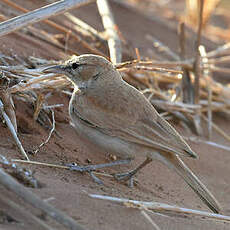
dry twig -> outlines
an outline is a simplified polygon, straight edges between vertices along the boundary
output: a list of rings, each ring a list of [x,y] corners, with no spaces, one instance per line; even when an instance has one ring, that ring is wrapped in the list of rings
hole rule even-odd
[[[78,36],[74,33],[72,32],[68,29],[50,20],[47,19],[43,21],[43,22],[61,32],[66,34],[66,36],[70,36],[71,35],[76,41],[81,43],[83,47],[84,47],[91,51],[90,52],[103,56],[105,56],[104,54],[94,47],[93,47],[83,40]],[[67,49],[67,47],[62,45],[59,41],[47,33],[47,32],[40,30],[40,32],[35,32],[38,30],[37,29],[32,27],[30,29],[34,36],[44,39],[44,35],[45,36],[45,40],[52,41],[54,45],[60,48],[64,48],[64,49],[69,51],[73,54],[75,53],[76,55],[76,51],[73,51],[69,49]],[[25,13],[30,13],[28,10],[9,0],[3,0],[5,3],[12,7]],[[91,2],[90,0],[86,1],[82,0],[77,0],[78,4],[81,4],[81,2],[85,2],[85,4]],[[64,7],[60,5],[58,5],[57,8],[59,8]],[[1,29],[1,25],[0,23],[0,27]],[[65,11],[69,9],[64,10]],[[32,24],[29,22],[28,22],[28,23]],[[63,6],[66,7],[68,6]],[[51,13],[50,11],[49,14]],[[1,36],[1,32],[0,34]]]
[[[97,4],[98,10],[101,16],[102,20],[108,39],[108,43],[110,54],[110,58],[113,63],[116,64],[121,62],[122,58],[121,42],[117,33],[115,29],[116,27],[113,16],[108,3],[107,0],[97,0]]]
[[[170,58],[176,61],[179,61],[180,59],[180,57],[167,46],[160,41],[155,38],[151,35],[147,35],[146,38],[151,41],[153,41],[153,44],[154,48],[155,48],[160,52],[165,54]]]
[[[185,103],[193,103],[194,99],[194,89],[191,83],[190,75],[189,73],[189,69],[184,66],[181,66],[183,71],[183,76],[181,85],[182,89],[182,101]],[[180,58],[182,62],[184,61],[186,52],[185,47],[185,38],[186,40],[185,31],[185,27],[184,23],[180,23],[179,28],[180,53]]]
[[[10,119],[11,122],[14,128],[16,133],[17,133],[17,124],[15,110],[13,101],[10,92],[8,92],[10,81],[10,79],[6,77],[4,73],[2,71],[0,74],[0,98],[2,101],[4,105],[4,109],[6,113]]]
[[[182,137],[186,140],[192,141],[192,142],[205,144],[221,149],[221,150],[230,151],[230,146],[228,146],[216,143],[216,142],[201,140],[200,138],[194,137],[184,137],[186,136]]]
[[[51,108],[52,120],[52,129],[51,129],[47,138],[44,142],[42,142],[34,152],[34,154],[37,154],[44,145],[48,143],[52,135],[52,134],[55,130],[55,119],[54,112]]]
[[[62,13],[74,7],[78,7],[89,2],[92,2],[89,0],[67,0],[63,1],[59,1],[55,3],[46,6],[24,14],[24,15],[19,16],[8,20],[4,22],[0,23],[0,36],[2,36],[19,29],[45,19],[51,16],[57,15]]]
[[[222,136],[227,140],[230,141],[230,136],[227,134],[213,122],[211,124],[213,128],[214,129]],[[207,123],[208,121],[208,119],[205,115],[201,114],[201,116]]]
[[[1,100],[0,101],[0,112],[2,115],[12,135],[19,149],[19,150],[23,156],[23,157],[29,161],[29,159],[19,139],[18,138],[17,134],[11,121],[8,116],[5,112],[4,110],[4,106]]]
[[[201,40],[202,23],[203,13],[204,0],[200,0],[199,17],[198,22],[198,26],[197,37],[195,51],[196,49],[196,55],[194,65],[195,80],[194,84],[195,92],[195,101],[196,105],[197,103],[198,105],[200,96],[199,97],[200,91],[200,78],[201,74],[200,63],[200,53],[199,48]]]
[[[150,222],[148,223],[152,223],[151,224],[155,230],[160,230],[159,226],[155,223],[149,215],[143,210],[141,210],[141,214]]]
[[[8,159],[2,155],[0,155],[0,164],[2,167],[2,168],[6,169],[9,174],[13,176],[18,180],[24,184],[24,185],[29,186],[33,188],[37,188],[39,187],[39,183],[37,179],[36,179],[31,171],[20,167],[14,163],[10,160],[6,160]],[[27,162],[31,162],[29,161],[24,161]]]
[[[95,38],[103,42],[105,42],[105,36],[100,32],[99,32],[95,29],[89,25],[85,22],[76,17],[68,12],[67,11],[64,15],[72,22],[74,23],[75,27],[74,27],[77,31],[81,32],[85,35],[91,35],[95,40]]]
[[[126,204],[130,204],[129,208],[130,207],[142,209],[157,212],[171,212],[185,214],[192,215],[209,218],[213,220],[219,220],[223,221],[228,222],[230,221],[230,216],[226,216],[218,214],[202,211],[191,209],[183,208],[162,203],[156,202],[148,202],[133,200],[128,199],[124,198],[120,198],[108,196],[93,194],[88,194],[90,197],[98,199],[107,200],[120,203]]]
[[[212,134],[212,96],[211,79],[211,74],[208,68],[203,70],[203,77],[205,78],[207,87],[208,95],[208,111],[207,109],[208,117],[208,137],[210,141]],[[208,67],[208,60],[206,56],[207,56],[206,51],[204,46],[200,46],[199,48],[201,56],[201,61],[204,67]]]
[[[33,224],[33,228],[34,228],[38,227],[39,229],[50,230],[54,230],[53,228],[49,226],[41,219],[32,214],[30,211],[26,210],[22,207],[2,194],[1,193],[0,199],[0,203],[4,205],[4,207],[7,207],[7,210],[10,214],[13,209],[15,213],[16,210],[16,213],[25,218],[28,220],[30,224]]]
[[[81,230],[85,229],[74,220],[70,217],[68,216],[64,213],[58,210],[46,202],[45,202],[36,195],[34,194],[29,190],[25,188],[10,176],[1,169],[0,170],[0,184],[4,186],[4,187],[20,197],[21,198],[26,202],[30,204],[36,208],[39,209],[52,218],[61,224],[67,227],[72,230]]]

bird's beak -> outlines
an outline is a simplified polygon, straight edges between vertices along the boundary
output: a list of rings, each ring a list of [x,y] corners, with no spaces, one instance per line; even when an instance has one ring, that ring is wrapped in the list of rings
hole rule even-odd
[[[62,65],[56,65],[54,66],[53,66],[43,69],[42,72],[47,73],[56,73],[65,74],[65,67]]]

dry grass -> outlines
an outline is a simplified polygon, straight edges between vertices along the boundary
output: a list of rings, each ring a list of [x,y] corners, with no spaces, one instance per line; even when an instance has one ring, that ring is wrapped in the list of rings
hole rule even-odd
[[[202,129],[203,123],[207,125],[208,129],[208,137],[211,138],[213,128],[225,139],[230,140],[230,137],[213,122],[213,113],[220,113],[230,114],[230,89],[229,85],[220,84],[213,79],[214,72],[219,72],[230,73],[230,68],[223,68],[220,64],[230,62],[230,57],[224,54],[230,49],[230,44],[228,43],[210,52],[206,52],[205,46],[200,46],[200,41],[203,22],[202,23],[203,14],[207,17],[211,17],[207,12],[203,12],[203,1],[201,1],[200,14],[196,19],[199,25],[197,32],[196,54],[193,58],[185,59],[185,38],[184,23],[180,24],[180,33],[178,37],[180,46],[180,53],[179,55],[174,52],[166,45],[152,37],[148,37],[154,44],[154,48],[170,57],[164,60],[141,58],[138,50],[136,48],[136,54],[137,58],[127,62],[119,63],[124,52],[121,48],[120,44],[123,40],[119,33],[119,28],[115,23],[109,8],[106,8],[109,13],[109,18],[113,28],[111,28],[106,24],[105,15],[102,8],[100,12],[107,35],[100,32],[68,13],[65,14],[67,20],[76,25],[71,32],[50,20],[44,20],[44,22],[63,34],[67,41],[70,35],[72,36],[91,52],[105,56],[107,56],[96,48],[96,43],[104,43],[107,41],[115,68],[120,71],[125,81],[142,91],[149,100],[161,113],[167,119],[176,119],[192,130],[195,129],[198,134],[204,133]],[[37,151],[49,141],[55,129],[55,108],[61,105],[55,105],[51,106],[47,105],[46,98],[55,91],[60,91],[71,96],[72,91],[72,87],[70,83],[64,76],[56,74],[43,74],[43,69],[51,65],[57,64],[57,62],[52,60],[39,59],[34,57],[30,57],[22,61],[2,54],[0,57],[1,64],[0,69],[11,83],[15,82],[13,86],[4,88],[0,87],[0,109],[16,141],[23,156],[29,160],[20,142],[17,137],[17,129],[13,107],[9,108],[12,96],[27,103],[32,103],[35,109],[33,117],[36,121],[41,116],[50,123],[51,129],[47,139],[38,147]],[[28,29],[37,37],[39,37],[56,47],[62,48],[64,52],[73,53],[72,48],[60,43],[57,38],[47,32],[41,31],[31,26]],[[13,4],[8,0],[3,1],[10,6],[25,13],[27,10],[19,5]],[[92,37],[92,43],[87,43],[82,37],[78,37],[75,32]],[[213,143],[218,148],[226,148],[228,147]],[[144,214],[150,223],[154,226],[154,224],[149,217]],[[178,206],[173,208],[169,211],[179,210]],[[52,114],[52,121],[47,115]],[[51,163],[45,166],[54,167]],[[68,167],[64,166],[60,168],[68,169]],[[74,223],[69,219],[70,225]],[[230,217],[225,217],[228,222]],[[1,19],[7,19],[3,15]],[[160,228],[155,225],[156,230]],[[102,3],[107,1],[97,1]],[[4,83],[0,81],[0,86]],[[198,215],[207,215],[203,213]],[[113,33],[109,33],[114,29]],[[19,33],[25,33],[21,31]]]

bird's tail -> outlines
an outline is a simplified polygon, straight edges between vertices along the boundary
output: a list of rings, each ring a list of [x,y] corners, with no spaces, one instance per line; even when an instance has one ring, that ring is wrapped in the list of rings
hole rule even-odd
[[[178,156],[169,154],[167,153],[161,153],[164,157],[163,162],[169,166],[169,167],[174,169],[187,183],[196,193],[201,199],[213,212],[218,213],[219,213],[220,209],[220,205],[211,193],[206,187],[196,176],[185,164]]]

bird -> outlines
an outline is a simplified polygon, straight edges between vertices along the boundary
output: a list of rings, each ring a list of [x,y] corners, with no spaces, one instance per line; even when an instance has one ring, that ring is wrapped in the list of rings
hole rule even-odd
[[[106,153],[109,153],[126,160],[134,160],[136,156],[144,156],[146,160],[136,168],[126,173],[119,173],[115,174],[115,178],[119,180],[132,178],[138,171],[154,160],[158,160],[181,176],[206,205],[215,213],[219,213],[221,208],[218,202],[212,194],[191,170],[186,165],[181,158],[186,157],[197,158],[197,155],[179,134],[157,111],[145,96],[138,90],[123,80],[121,74],[111,62],[105,58],[101,56],[90,54],[83,54],[79,56],[75,56],[60,64],[46,68],[44,72],[63,74],[73,83],[74,89],[69,105],[69,112],[72,124],[77,133],[82,137],[88,140]]]

